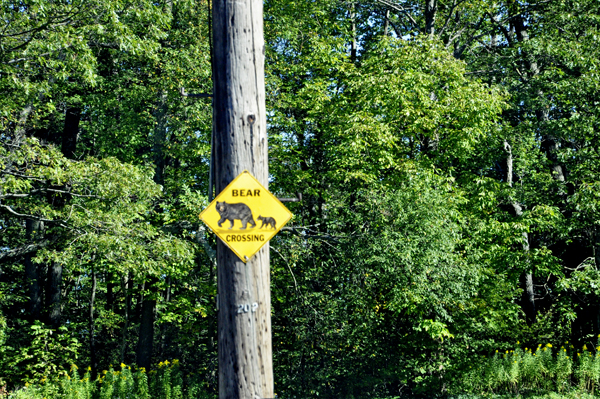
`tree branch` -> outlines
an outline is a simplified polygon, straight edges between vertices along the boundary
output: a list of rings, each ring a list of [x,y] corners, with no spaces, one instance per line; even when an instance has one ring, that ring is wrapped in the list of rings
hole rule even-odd
[[[58,238],[55,235],[53,239],[45,239],[39,242],[34,243],[25,245],[21,247],[17,248],[4,252],[0,252],[0,262],[4,262],[25,255],[33,253],[48,246],[57,241]]]
[[[453,12],[460,3],[461,2],[453,1],[451,8],[448,13],[445,21],[439,33],[440,38],[441,37],[447,28],[450,20],[451,20]]]
[[[286,226],[281,229],[281,231],[289,231],[297,235],[307,238],[312,238],[321,239],[334,242],[340,244],[338,237],[332,236],[328,234],[315,234],[315,232],[307,228]],[[306,234],[307,231],[310,234]]]
[[[0,210],[4,210],[5,212],[17,217],[27,219],[32,219],[41,221],[49,223],[56,223],[59,221],[44,218],[32,215],[22,214],[15,211],[10,206],[6,205],[1,205],[0,203]]]
[[[406,9],[400,5],[394,3],[389,0],[374,0],[374,1],[383,5],[399,13],[404,13],[413,25],[414,27],[420,31],[419,26],[413,17],[409,14],[409,10]]]

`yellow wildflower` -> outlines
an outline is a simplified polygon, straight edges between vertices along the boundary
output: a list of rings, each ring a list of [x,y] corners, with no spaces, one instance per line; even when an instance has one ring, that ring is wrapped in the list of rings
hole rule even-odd
[[[546,343],[546,347],[552,348],[552,344],[548,343],[547,345]]]
[[[126,368],[126,365],[123,363],[120,364],[121,368]]]
[[[587,351],[587,346],[588,345],[584,344],[582,349],[585,351],[586,349]]]

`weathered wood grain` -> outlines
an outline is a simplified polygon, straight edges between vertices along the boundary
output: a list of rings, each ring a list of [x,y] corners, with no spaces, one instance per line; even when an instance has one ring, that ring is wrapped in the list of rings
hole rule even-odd
[[[264,52],[262,0],[215,0],[213,6],[214,69],[214,87],[213,92],[215,139],[215,179],[217,194],[245,169],[251,172],[264,186],[268,188],[268,162],[264,82]],[[269,253],[269,245],[265,245],[250,261],[244,263],[219,240],[217,247],[219,311],[218,317],[219,397],[223,399],[273,398],[272,347],[271,343]],[[259,304],[255,312],[237,314],[238,305],[255,303]]]

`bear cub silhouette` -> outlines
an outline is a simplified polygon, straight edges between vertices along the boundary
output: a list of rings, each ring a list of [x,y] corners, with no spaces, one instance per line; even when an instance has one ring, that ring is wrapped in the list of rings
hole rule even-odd
[[[258,220],[262,221],[262,225],[260,226],[261,230],[266,224],[267,227],[271,226],[274,230],[276,227],[276,222],[274,218],[270,217],[266,217],[258,216],[257,220]]]
[[[254,227],[257,225],[253,219],[252,213],[250,209],[246,204],[242,203],[229,203],[225,202],[217,202],[216,208],[221,217],[221,218],[218,222],[218,226],[221,227],[223,222],[227,220],[230,222],[230,231],[233,227],[235,219],[241,220],[242,226],[240,230],[246,229],[248,223]]]

